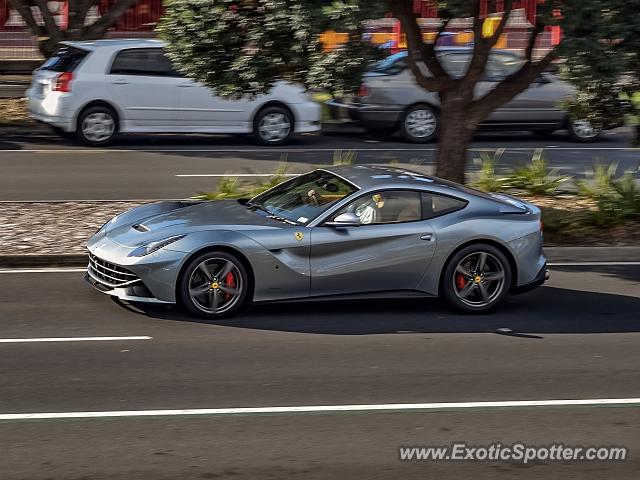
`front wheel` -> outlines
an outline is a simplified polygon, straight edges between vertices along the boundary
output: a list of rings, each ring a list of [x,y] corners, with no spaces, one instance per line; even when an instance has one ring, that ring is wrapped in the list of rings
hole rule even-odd
[[[601,135],[601,129],[594,125],[589,120],[570,120],[568,124],[568,131],[571,138],[575,141],[583,143],[587,143],[595,141]]]
[[[292,116],[289,111],[282,107],[277,106],[273,106],[262,109],[256,116],[254,122],[254,135],[259,142],[266,145],[280,145],[286,142],[292,134],[294,129]]]
[[[230,316],[237,312],[247,301],[249,289],[249,280],[245,266],[235,257],[227,252],[206,252],[195,258],[188,263],[180,279],[179,290],[179,297],[186,310],[193,315],[214,319],[222,318]]]
[[[405,139],[414,143],[426,143],[432,141],[437,137],[439,126],[439,120],[437,114],[431,107],[424,105],[417,105],[410,108],[405,114],[402,120],[401,130]]]
[[[504,301],[510,289],[512,275],[510,265],[504,254],[495,247],[485,244],[475,244],[464,248],[455,254],[447,263],[441,282],[441,293],[448,304],[460,311],[468,313],[479,313],[488,311],[496,307]]]

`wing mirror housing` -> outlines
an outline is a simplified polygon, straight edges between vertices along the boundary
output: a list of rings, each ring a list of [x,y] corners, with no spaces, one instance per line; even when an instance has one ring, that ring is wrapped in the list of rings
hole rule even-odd
[[[361,222],[359,217],[353,213],[344,213],[337,216],[334,220],[329,222],[325,222],[325,225],[336,228],[345,227],[357,227],[361,226]]]

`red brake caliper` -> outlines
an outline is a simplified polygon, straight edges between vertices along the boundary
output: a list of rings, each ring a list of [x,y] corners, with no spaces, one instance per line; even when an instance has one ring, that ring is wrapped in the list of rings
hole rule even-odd
[[[233,289],[236,285],[236,281],[233,272],[230,272],[226,275],[225,280],[225,285]],[[225,301],[227,301],[233,296],[230,294],[225,292],[224,297]]]
[[[459,290],[462,290],[465,286],[467,284],[467,280],[463,274],[457,272],[456,277],[456,285]]]

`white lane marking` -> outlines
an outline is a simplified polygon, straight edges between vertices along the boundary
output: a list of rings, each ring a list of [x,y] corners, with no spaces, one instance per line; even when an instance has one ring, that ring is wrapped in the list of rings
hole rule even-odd
[[[640,398],[621,398],[617,399],[546,400],[508,401],[450,402],[437,403],[334,405],[304,406],[247,407],[243,408],[212,408],[190,409],[140,410],[97,411],[57,412],[34,413],[0,414],[0,420],[57,419],[84,418],[128,417],[185,416],[210,415],[284,414],[307,413],[366,412],[391,412],[457,410],[473,409],[571,406],[607,406],[640,405]]]
[[[398,148],[390,144],[388,147],[366,147],[346,146],[330,148],[302,148],[282,149],[262,148],[264,149],[235,148],[217,149],[213,148],[195,149],[160,149],[156,148],[116,149],[4,149],[0,149],[0,153],[104,153],[159,152],[168,153],[172,152],[181,153],[189,152],[200,153],[230,153],[234,152],[243,153],[263,153],[267,152],[280,153],[333,152],[338,149],[367,152],[365,151],[377,152],[394,151],[417,152],[425,151],[436,152],[437,148]],[[505,151],[534,151],[541,148],[550,148],[554,150],[587,150],[610,151],[640,151],[639,147],[507,147]],[[476,147],[468,150],[476,152],[494,151],[505,147]]]
[[[144,340],[152,340],[152,337],[148,336],[114,336],[108,337],[54,337],[32,338],[10,338],[0,339],[0,343],[38,343],[61,342],[83,342],[92,341],[90,342],[99,341],[121,341]]]
[[[551,267],[556,266],[629,266],[640,265],[640,261],[633,261],[611,262],[607,262],[605,261],[599,262],[553,262],[546,264]]]
[[[294,177],[302,174],[287,174],[265,173],[248,174],[246,173],[228,173],[226,174],[179,174],[174,177],[272,177],[277,176],[290,177]]]
[[[85,272],[87,268],[39,268],[25,269],[18,268],[14,269],[1,269],[0,274],[9,274],[32,273],[76,273]]]

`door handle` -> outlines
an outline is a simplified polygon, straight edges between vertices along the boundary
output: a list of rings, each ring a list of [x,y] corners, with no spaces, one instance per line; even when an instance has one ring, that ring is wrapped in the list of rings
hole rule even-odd
[[[182,88],[191,88],[195,86],[194,84],[188,83],[184,83],[177,85]]]
[[[116,85],[124,85],[129,84],[129,82],[125,80],[114,80],[112,83]]]
[[[420,236],[420,239],[423,240],[427,241],[431,241],[433,237],[433,235],[429,233],[430,234],[424,234]]]

